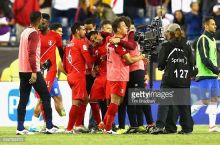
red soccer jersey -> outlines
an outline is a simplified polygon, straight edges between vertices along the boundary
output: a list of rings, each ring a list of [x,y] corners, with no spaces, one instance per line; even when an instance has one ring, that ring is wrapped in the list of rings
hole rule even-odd
[[[69,74],[74,72],[78,72],[86,74],[85,73],[85,64],[90,64],[94,62],[95,60],[95,58],[90,55],[86,41],[83,39],[78,39],[74,38],[68,43],[65,49],[64,58],[64,67],[65,71]]]
[[[94,51],[95,57],[96,55],[96,60],[98,61],[99,69],[99,75],[106,75],[107,71],[107,48],[106,44],[107,46],[107,42],[108,41],[104,40],[102,45],[97,48],[93,48],[95,49]]]
[[[56,48],[59,47],[57,48],[62,48],[62,40],[61,36],[57,33],[52,31],[49,31],[46,35],[40,34],[41,44],[41,63],[43,63],[47,60],[50,59],[50,60],[52,64],[51,68],[50,68],[49,72],[54,72],[54,71],[56,72],[57,71],[56,58]]]

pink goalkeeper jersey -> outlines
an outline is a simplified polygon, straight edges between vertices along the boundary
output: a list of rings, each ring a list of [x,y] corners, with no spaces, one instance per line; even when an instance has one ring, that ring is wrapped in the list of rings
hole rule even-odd
[[[141,60],[139,61],[134,63],[129,66],[130,70],[130,72],[138,70],[144,70],[145,68],[144,69],[144,64],[143,60]],[[138,56],[142,53],[140,53],[140,47],[138,43],[136,47],[134,50],[130,50],[129,52],[130,56]]]
[[[108,50],[107,57],[107,80],[112,81],[129,81],[129,67],[126,63],[124,59],[123,59],[121,54],[116,52],[116,49],[121,49],[125,51],[124,55],[126,52],[126,50],[119,45],[117,46],[112,45],[111,43],[107,43],[107,52]],[[109,38],[109,36],[107,39],[108,42]],[[126,39],[125,37],[124,39]]]
[[[40,40],[38,32],[35,28],[31,27],[28,27],[22,32],[21,37],[19,49],[19,72],[39,72],[40,70]]]

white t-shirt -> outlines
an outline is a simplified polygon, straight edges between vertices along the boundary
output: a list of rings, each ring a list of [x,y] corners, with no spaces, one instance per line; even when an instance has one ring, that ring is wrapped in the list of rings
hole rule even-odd
[[[52,3],[53,8],[60,10],[67,10],[71,8],[77,8],[79,3],[79,0],[53,0]]]

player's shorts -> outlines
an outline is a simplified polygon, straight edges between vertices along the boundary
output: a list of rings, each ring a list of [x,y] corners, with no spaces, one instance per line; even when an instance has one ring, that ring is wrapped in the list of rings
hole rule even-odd
[[[110,90],[111,94],[115,94],[120,96],[123,97],[124,97],[126,91],[127,83],[128,82],[122,81],[110,81]]]
[[[199,83],[195,81],[192,81],[190,87],[190,92],[191,100],[191,104],[193,104],[200,100],[201,100],[200,90]]]
[[[213,97],[218,97],[220,96],[220,92],[219,83],[217,79],[206,79],[198,81],[199,88],[200,92],[201,99],[205,99],[205,100],[209,99]]]
[[[59,87],[57,78],[55,78],[51,89],[50,92],[51,97],[61,96],[60,88]]]
[[[86,78],[84,73],[72,73],[67,76],[67,80],[69,85],[72,90],[72,100],[82,100],[82,101],[86,99],[88,96],[86,89]]]
[[[90,95],[90,100],[104,100],[106,96],[106,84],[107,80],[105,75],[101,76],[97,76],[93,84]]]

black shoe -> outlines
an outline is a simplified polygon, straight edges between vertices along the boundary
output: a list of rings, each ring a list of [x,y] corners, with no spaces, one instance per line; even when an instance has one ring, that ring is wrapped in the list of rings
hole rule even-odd
[[[149,133],[157,126],[153,125],[148,125],[147,124],[145,133]]]
[[[101,133],[103,131],[99,129],[98,126],[94,126],[96,127],[92,127],[90,130],[90,133],[94,134],[99,133]]]
[[[112,131],[116,132],[117,130],[117,128],[114,122],[112,125]]]
[[[176,131],[172,131],[168,130],[165,129],[163,133],[164,134],[173,134],[178,133]]]
[[[177,133],[179,134],[188,135],[193,133],[191,132],[186,132],[182,130]]]
[[[138,127],[129,127],[128,130],[123,134],[131,134],[139,132],[138,131]]]
[[[163,134],[164,132],[164,128],[156,127],[154,128],[148,133],[153,134]]]

